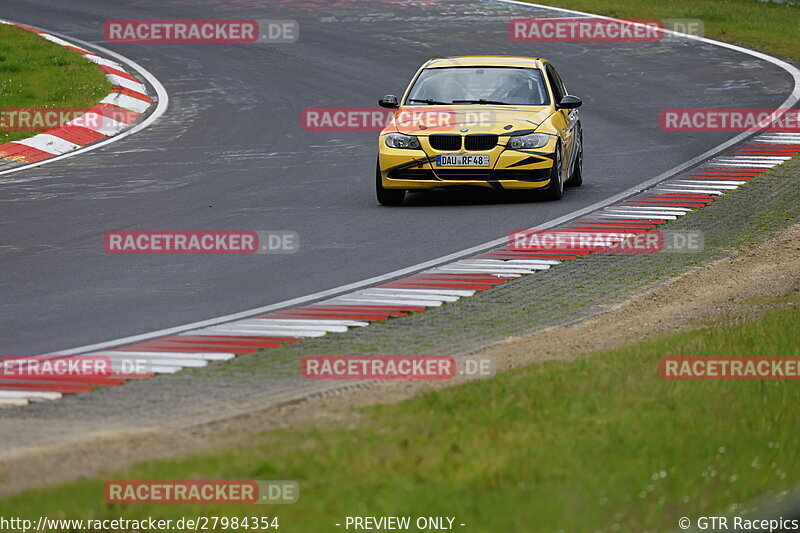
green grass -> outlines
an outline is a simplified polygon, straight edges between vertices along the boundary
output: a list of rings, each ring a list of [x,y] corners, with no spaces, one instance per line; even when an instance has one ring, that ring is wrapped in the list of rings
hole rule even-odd
[[[800,48],[797,37],[800,30],[800,4],[790,3],[762,2],[755,0],[543,0],[529,0],[535,3],[571,9],[620,18],[694,18],[703,20],[705,37],[741,45],[791,59],[800,62]]]
[[[471,532],[588,531],[671,531],[681,516],[718,515],[795,487],[800,479],[800,388],[795,381],[664,381],[659,374],[659,360],[665,356],[800,356],[800,309],[795,306],[755,316],[751,322],[667,335],[575,361],[539,364],[425,395],[397,404],[366,409],[351,424],[261,433],[245,444],[214,454],[137,465],[128,470],[51,489],[29,492],[0,502],[0,516],[94,518],[157,516],[167,518],[202,515],[278,515],[288,531],[332,531],[345,515],[453,516]],[[288,506],[111,506],[103,503],[103,481],[109,479],[292,479],[301,483],[301,501]]]
[[[86,60],[78,53],[48,41],[29,31],[5,24],[0,24],[0,109],[31,107],[66,108],[90,108],[110,92],[111,86],[104,74],[96,65]],[[0,144],[34,135],[37,131],[0,131]]]

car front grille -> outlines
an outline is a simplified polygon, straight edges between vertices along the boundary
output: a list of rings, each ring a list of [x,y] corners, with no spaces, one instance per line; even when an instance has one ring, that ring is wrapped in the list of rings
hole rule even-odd
[[[416,180],[465,180],[495,180],[544,181],[549,179],[550,169],[530,170],[508,169],[495,170],[487,169],[437,169],[433,171],[426,169],[411,168],[411,169],[392,170],[389,174],[389,179]]]
[[[390,171],[389,176],[390,179],[417,180],[431,180],[435,179],[432,170],[424,169],[410,168],[412,169],[403,169]]]
[[[474,134],[465,136],[465,149],[468,151],[486,151],[491,150],[498,144],[498,135],[484,135]]]
[[[491,169],[460,169],[456,168],[452,169],[442,169],[436,168],[435,173],[440,179],[447,180],[485,180],[489,179],[492,172]]]
[[[544,181],[549,179],[550,169],[529,170],[509,169],[505,169],[503,170],[496,170],[493,175],[493,178],[499,180],[539,181]]]
[[[496,147],[498,143],[498,136],[490,134],[474,134],[463,137],[459,135],[447,134],[435,134],[429,136],[429,141],[433,149],[439,151],[459,151],[462,147],[462,140],[463,138],[464,148],[468,151],[489,151]]]
[[[429,141],[433,149],[439,151],[451,151],[460,150],[462,145],[462,137],[458,135],[435,134],[429,136]]]

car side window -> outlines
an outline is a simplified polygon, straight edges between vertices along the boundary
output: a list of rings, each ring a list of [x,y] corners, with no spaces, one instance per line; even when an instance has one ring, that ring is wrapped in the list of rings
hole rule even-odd
[[[563,97],[568,94],[564,85],[562,81],[553,67],[548,63],[546,66],[546,70],[547,76],[553,91],[556,103],[560,102]]]

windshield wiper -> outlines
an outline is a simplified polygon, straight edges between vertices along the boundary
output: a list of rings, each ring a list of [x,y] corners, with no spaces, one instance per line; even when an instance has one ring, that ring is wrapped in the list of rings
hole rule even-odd
[[[411,98],[407,101],[412,102],[424,103],[430,105],[448,105],[451,103],[446,102],[442,102],[431,99],[417,99]]]
[[[452,104],[457,104],[461,103],[468,104],[484,104],[507,105],[512,105],[506,102],[490,100],[482,99],[475,100],[453,100]]]

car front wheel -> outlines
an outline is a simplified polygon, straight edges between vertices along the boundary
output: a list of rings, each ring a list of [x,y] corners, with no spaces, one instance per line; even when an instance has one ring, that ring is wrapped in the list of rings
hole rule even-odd
[[[382,205],[387,206],[397,206],[401,205],[404,199],[406,190],[400,189],[387,189],[383,187],[382,182],[379,162],[376,166],[376,194],[378,202]]]
[[[583,159],[582,131],[578,135],[577,140],[576,153],[572,173],[565,185],[571,187],[576,187],[582,185]]]
[[[548,200],[560,200],[563,194],[564,183],[562,176],[562,162],[560,146],[557,146],[554,154],[554,158],[550,178],[550,183],[544,190],[543,197]]]

